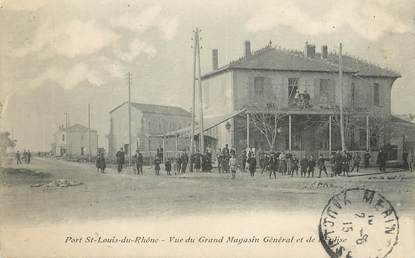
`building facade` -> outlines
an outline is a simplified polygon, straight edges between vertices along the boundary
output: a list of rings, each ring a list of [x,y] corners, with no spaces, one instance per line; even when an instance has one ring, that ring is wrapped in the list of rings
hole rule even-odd
[[[79,124],[75,124],[66,128],[61,126],[58,131],[54,135],[53,150],[52,150],[55,156],[87,156],[91,153],[92,156],[96,156],[97,152],[98,142],[98,135],[96,130],[90,130],[86,127]]]
[[[207,134],[216,139],[215,148],[228,144],[239,151],[249,147],[265,150],[288,150],[312,153],[335,150],[341,147],[339,124],[340,106],[343,106],[345,126],[345,143],[348,150],[376,150],[381,146],[390,142],[391,136],[390,127],[384,125],[384,121],[391,121],[391,91],[394,81],[400,77],[399,73],[389,70],[348,55],[342,56],[342,87],[339,78],[339,55],[328,52],[327,46],[322,46],[320,54],[316,52],[315,46],[306,43],[304,51],[286,50],[269,46],[251,53],[249,40],[245,44],[243,57],[222,67],[217,66],[218,50],[213,50],[213,70],[203,76],[204,115],[207,119],[244,110],[243,114],[239,113],[227,121],[208,130]],[[278,114],[278,118],[275,122],[276,137],[266,137],[259,121],[266,114]],[[308,96],[307,105],[299,104],[299,95]]]
[[[175,141],[163,141],[163,137],[159,137],[165,133],[179,129],[190,125],[191,118],[191,114],[187,111],[179,107],[137,103],[131,103],[131,139],[132,144],[131,149],[133,153],[137,148],[143,152],[154,151],[159,148],[170,149],[174,149],[176,144]],[[129,147],[128,103],[126,102],[110,111],[110,132],[108,136],[109,144],[109,155],[114,156],[121,147],[128,153]]]

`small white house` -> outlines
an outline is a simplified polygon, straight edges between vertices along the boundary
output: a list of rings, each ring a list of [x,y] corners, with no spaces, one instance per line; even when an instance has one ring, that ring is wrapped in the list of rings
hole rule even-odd
[[[79,156],[88,156],[90,152],[89,147],[91,148],[91,155],[95,157],[97,153],[98,141],[98,136],[97,131],[92,129],[90,130],[86,127],[79,124],[75,124],[65,129],[62,125],[59,129],[54,135],[53,152],[56,156],[72,155]]]

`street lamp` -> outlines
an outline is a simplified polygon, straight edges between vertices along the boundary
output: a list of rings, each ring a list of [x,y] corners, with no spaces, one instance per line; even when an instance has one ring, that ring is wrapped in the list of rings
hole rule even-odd
[[[225,125],[225,128],[229,131],[231,127],[231,125],[228,120]]]

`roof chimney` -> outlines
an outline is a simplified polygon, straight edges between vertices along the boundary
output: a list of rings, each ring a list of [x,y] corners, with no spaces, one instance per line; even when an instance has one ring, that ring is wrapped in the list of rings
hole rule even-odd
[[[245,48],[245,58],[249,57],[250,55],[251,57],[251,45],[250,41],[247,40],[247,42],[246,40],[244,44]]]
[[[218,49],[212,49],[212,68],[213,70],[217,70],[218,68]]]
[[[307,40],[305,43],[304,54],[305,57],[314,58],[315,56],[315,45],[308,44]]]
[[[328,57],[328,49],[327,45],[323,45],[321,48],[321,58],[323,59],[327,59]]]

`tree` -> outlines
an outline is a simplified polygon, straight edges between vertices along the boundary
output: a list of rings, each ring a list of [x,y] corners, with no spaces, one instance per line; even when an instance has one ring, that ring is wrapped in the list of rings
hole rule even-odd
[[[267,142],[269,146],[270,150],[274,150],[276,142],[277,137],[279,132],[278,126],[280,121],[288,114],[281,112],[278,104],[267,104],[265,108],[261,109],[253,107],[247,109],[250,116],[250,119],[255,128],[263,135]]]
[[[13,147],[16,145],[16,141],[11,139],[10,137],[10,133],[8,132],[0,132],[0,166],[2,165],[2,161],[6,154],[7,148],[9,147]]]

